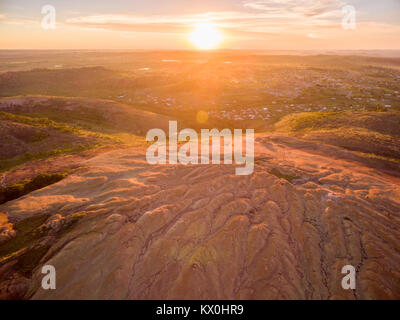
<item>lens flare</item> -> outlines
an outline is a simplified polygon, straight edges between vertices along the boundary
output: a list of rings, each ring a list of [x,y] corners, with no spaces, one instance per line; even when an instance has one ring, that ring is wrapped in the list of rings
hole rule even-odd
[[[223,36],[221,32],[220,32],[215,25],[209,22],[204,22],[196,25],[194,31],[190,34],[189,38],[192,44],[199,49],[204,50],[208,50],[217,48],[223,40]]]

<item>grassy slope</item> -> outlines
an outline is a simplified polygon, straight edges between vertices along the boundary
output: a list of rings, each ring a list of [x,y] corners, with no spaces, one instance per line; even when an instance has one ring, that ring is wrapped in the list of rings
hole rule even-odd
[[[62,165],[66,156],[93,156],[102,150],[146,145],[144,136],[149,126],[164,128],[168,124],[167,118],[109,101],[89,99],[51,97],[41,96],[29,96],[13,98],[0,99],[0,141],[3,146],[0,153],[0,184],[2,188],[3,202],[38,188],[24,188],[25,184],[33,181],[38,174],[62,174],[70,169],[67,164]],[[12,185],[4,184],[2,179],[7,176],[7,180],[14,181]],[[44,160],[51,162],[44,165]],[[3,189],[8,186],[12,189]]]
[[[282,133],[302,138],[307,140],[311,140],[341,147],[358,153],[367,158],[378,160],[388,161],[398,166],[400,163],[400,113],[396,112],[312,112],[308,113],[293,114],[285,117],[275,125],[275,132]]]

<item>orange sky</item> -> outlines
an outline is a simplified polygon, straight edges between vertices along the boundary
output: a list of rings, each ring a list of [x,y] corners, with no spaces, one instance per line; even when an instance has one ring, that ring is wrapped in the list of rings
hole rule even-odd
[[[46,30],[41,27],[43,1],[35,0],[2,0],[0,7],[0,49],[194,49],[193,43],[189,39],[196,25],[203,22],[212,23],[224,37],[218,48],[247,49],[280,49],[284,50],[309,49],[400,49],[400,1],[395,0],[369,1],[350,1],[356,10],[356,29],[345,30],[342,26],[343,14],[342,7],[350,3],[339,0],[265,0],[256,1],[221,0],[221,2],[172,0],[167,2],[159,0],[145,2],[136,0],[94,1],[53,1],[56,12],[56,30]]]

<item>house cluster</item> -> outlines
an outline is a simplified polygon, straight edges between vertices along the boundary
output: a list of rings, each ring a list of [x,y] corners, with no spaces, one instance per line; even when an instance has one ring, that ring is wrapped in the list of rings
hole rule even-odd
[[[168,108],[177,108],[179,105],[176,98],[172,97],[158,97],[151,94],[146,94],[139,99],[138,98],[137,103],[144,105],[148,105],[153,104],[161,107]]]
[[[383,91],[380,86],[396,88],[390,84],[391,78],[377,81],[374,77],[365,77],[364,73],[350,70],[329,69],[298,67],[268,68],[257,74],[244,68],[239,68],[227,74],[211,73],[206,70],[184,74],[179,78],[184,84],[186,80],[197,80],[193,82],[189,81],[190,85],[194,83],[200,86],[200,90],[194,95],[191,86],[188,90],[170,91],[166,91],[158,95],[153,91],[145,89],[136,91],[134,95],[130,96],[125,93],[119,93],[114,98],[131,103],[135,102],[144,105],[171,110],[196,110],[205,106],[212,110],[209,114],[218,119],[247,120],[259,119],[266,120],[290,113],[305,112],[322,112],[348,110],[358,110],[395,109],[399,107],[400,95],[398,91]],[[218,83],[215,88],[210,84]],[[208,93],[206,83],[210,86]]]
[[[289,105],[279,106],[275,105],[267,106],[256,107],[246,108],[238,108],[227,110],[220,110],[210,111],[209,114],[214,118],[224,120],[234,120],[238,121],[243,120],[268,120],[280,116],[291,113],[310,112],[321,112],[340,111],[344,109],[343,107],[331,106],[321,106],[310,104],[291,104]]]

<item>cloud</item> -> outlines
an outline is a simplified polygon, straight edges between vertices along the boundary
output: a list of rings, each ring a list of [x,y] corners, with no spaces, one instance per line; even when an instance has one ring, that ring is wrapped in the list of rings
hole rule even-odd
[[[261,0],[259,1],[249,2],[244,4],[245,7],[266,12],[273,15],[298,17],[301,16],[307,17],[320,16],[327,15],[339,11],[346,4],[340,0]]]
[[[341,0],[257,0],[243,3],[243,11],[210,12],[187,15],[176,15],[148,16],[111,14],[74,17],[66,20],[66,24],[88,28],[93,28],[124,31],[139,32],[168,33],[186,33],[197,22],[207,20],[212,21],[228,33],[239,35],[250,34],[258,35],[264,33],[268,34],[285,32],[294,33],[302,32],[306,35],[310,33],[315,33],[315,28],[327,29],[340,27],[342,16],[341,8],[346,4]]]
[[[171,33],[176,33],[185,32],[190,24],[197,20],[185,17],[163,16],[147,16],[149,17],[133,15],[104,14],[106,15],[100,15],[84,16],[67,19],[66,24],[74,26],[86,27],[124,31],[140,32]]]
[[[35,19],[23,18],[9,18],[3,15],[4,16],[0,16],[0,21],[2,24],[9,25],[19,25],[23,26],[30,25],[40,25],[40,21],[34,20]]]
[[[260,0],[251,2],[246,2],[242,11],[231,11],[209,12],[194,14],[148,15],[144,16],[127,14],[109,14],[72,17],[66,20],[66,25],[80,28],[145,33],[182,34],[187,34],[196,23],[207,20],[213,22],[226,35],[230,38],[253,39],[266,39],[271,36],[289,39],[293,36],[311,39],[336,39],[340,37],[348,37],[348,33],[344,34],[341,24],[343,16],[341,9],[345,4],[340,0]],[[366,34],[367,30],[376,34],[390,32],[390,24],[375,25],[376,29],[372,29],[370,24],[361,23],[357,25],[364,30],[362,34]]]
[[[204,21],[210,21],[222,28],[228,28],[233,26],[233,23],[240,23],[240,19],[248,20],[248,17],[241,16],[240,13],[230,12],[209,12],[190,15],[170,15],[156,16],[120,15],[111,14],[84,16],[66,19],[66,24],[73,26],[85,27],[124,31],[160,33],[187,33],[196,23]]]
[[[167,19],[151,19],[142,17],[122,15],[98,15],[94,16],[89,16],[67,19],[66,24],[68,25],[86,28],[104,29],[118,31],[146,32],[161,33],[178,33],[185,32],[188,28],[186,23]]]
[[[298,29],[308,28],[318,26],[325,28],[331,27],[334,25],[339,25],[341,18],[333,22],[326,19],[293,16],[293,13],[289,14],[273,14],[262,12],[252,12],[254,13],[233,11],[234,12],[211,12],[188,15],[141,16],[135,15],[118,15],[113,14],[85,16],[70,18],[66,20],[66,24],[79,27],[138,32],[169,33],[187,33],[197,22],[206,21],[210,21],[216,24],[220,28],[232,33],[252,33],[256,34],[263,33],[273,33]]]
[[[10,17],[0,13],[0,20],[1,24],[8,25],[36,25],[40,24],[40,21],[36,20],[35,19],[23,16]]]

